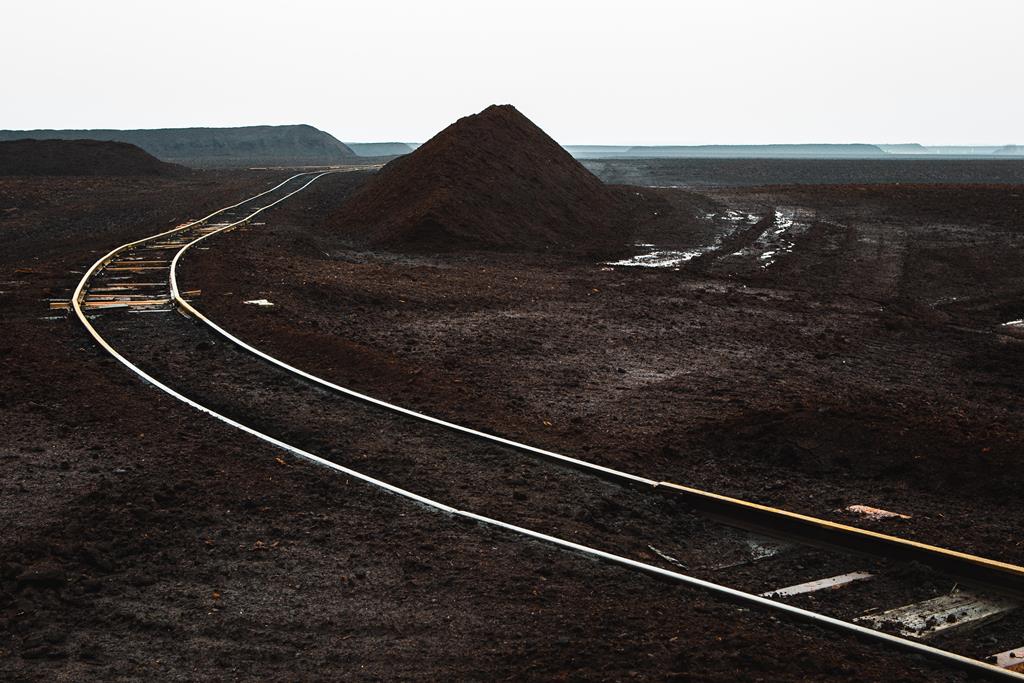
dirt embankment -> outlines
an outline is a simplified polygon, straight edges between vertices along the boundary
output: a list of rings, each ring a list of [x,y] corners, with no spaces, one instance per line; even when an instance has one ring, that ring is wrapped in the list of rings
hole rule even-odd
[[[161,161],[132,144],[89,140],[28,140],[0,141],[0,176],[176,176],[187,172],[183,167]]]
[[[480,113],[460,119],[410,154],[392,161],[329,220],[332,227],[355,243],[379,249],[420,253],[477,250],[595,254],[619,251],[628,243],[644,203],[632,191],[605,186],[532,122],[509,105],[491,106]]]

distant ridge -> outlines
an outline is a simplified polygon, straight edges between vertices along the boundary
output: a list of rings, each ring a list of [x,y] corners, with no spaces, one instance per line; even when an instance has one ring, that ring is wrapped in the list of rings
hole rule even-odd
[[[802,157],[837,158],[860,158],[883,157],[887,154],[876,145],[864,144],[769,144],[767,145],[708,145],[686,146],[633,146],[626,151],[629,156],[654,158],[659,157],[694,158],[779,158]]]
[[[173,176],[189,172],[185,168],[161,161],[136,146],[126,143],[89,140],[23,140],[0,141],[0,176]]]
[[[991,146],[928,146],[917,143],[883,144],[809,144],[748,145],[698,145],[694,146],[672,145],[650,146],[584,145],[566,145],[565,149],[577,159],[646,158],[747,158],[868,159],[905,156],[983,157],[995,154],[1003,156],[1024,156],[1024,146],[1019,145]]]
[[[573,156],[577,159],[618,157],[627,155],[632,146],[604,145],[565,145],[564,148]]]
[[[930,153],[948,156],[986,156],[995,152],[1001,147],[997,146],[973,146],[955,145],[953,146],[926,146]]]
[[[406,143],[398,142],[383,142],[357,143],[347,142],[346,145],[357,155],[363,157],[372,157],[395,156],[407,154],[413,151],[413,147]]]
[[[118,130],[60,130],[0,131],[0,140],[32,139],[43,140],[94,140],[123,142],[135,145],[161,160],[198,168],[219,168],[261,166],[320,166],[344,163],[355,157],[354,152],[328,133],[305,124],[299,125],[236,127],[228,128],[185,128]]]
[[[937,153],[918,143],[903,143],[901,144],[886,144],[878,145],[878,147],[888,154],[900,155],[901,154],[915,154],[919,155],[932,154]]]
[[[1011,151],[1018,145],[1007,145],[1002,147],[992,146],[973,146],[963,145],[941,146],[933,146],[910,143],[911,144],[879,145],[886,153],[897,155],[925,155],[949,157],[983,157],[995,154],[1008,154],[1015,155],[1024,154],[1024,151]]]

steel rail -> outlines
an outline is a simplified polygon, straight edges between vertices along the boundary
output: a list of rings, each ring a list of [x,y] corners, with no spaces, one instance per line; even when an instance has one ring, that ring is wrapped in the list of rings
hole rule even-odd
[[[81,307],[81,295],[89,281],[110,257],[139,244],[166,234],[162,234],[122,245],[100,259],[87,270],[75,291],[72,306],[78,319],[99,346],[136,376],[175,399],[210,417],[303,459],[353,478],[436,511],[465,519],[607,562],[712,593],[727,599],[777,611],[798,619],[834,628],[847,633],[900,647],[985,675],[1021,681],[1024,675],[1001,667],[884,632],[879,631],[677,572],[482,515],[456,508],[343,466],[287,443],[215,411],[173,389],[135,365],[108,343],[92,324]],[[246,218],[249,218],[268,207],[264,207]]]
[[[218,334],[253,355],[288,372],[342,395],[444,428],[535,455],[621,483],[682,497],[697,508],[744,522],[766,531],[777,530],[814,542],[893,558],[923,561],[955,573],[961,577],[992,584],[1015,595],[1024,595],[1024,567],[1014,564],[757,503],[672,482],[656,480],[536,447],[451,422],[382,400],[337,384],[287,363],[247,343],[208,318],[182,296],[178,286],[176,269],[183,256],[190,248],[208,238],[230,229],[231,225],[198,237],[181,248],[170,262],[170,295],[175,305],[205,324]]]
[[[234,204],[217,210],[204,217],[148,237],[121,245],[108,253],[94,264],[87,272],[74,291],[71,301],[77,301],[81,296],[85,285],[94,272],[121,253],[130,250],[136,246],[170,235],[182,232],[203,223],[216,216],[231,209],[235,208],[272,192],[278,189],[294,179],[311,173],[312,172],[297,173],[273,187]]]
[[[289,372],[334,391],[379,407],[492,442],[552,459],[574,467],[594,471],[616,479],[654,488],[660,483],[655,480],[620,471],[480,431],[390,403],[336,384],[288,364],[246,343],[209,319],[182,297],[178,287],[176,270],[181,258],[189,248],[209,237],[231,229],[233,224],[199,237],[181,248],[170,262],[170,294],[176,305],[207,325],[219,334],[254,355]]]

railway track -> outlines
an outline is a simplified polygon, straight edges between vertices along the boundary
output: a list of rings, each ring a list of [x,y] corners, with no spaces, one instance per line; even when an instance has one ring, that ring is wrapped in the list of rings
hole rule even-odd
[[[1019,605],[1024,568],[690,488],[608,468],[457,425],[360,394],[289,365],[245,343],[204,316],[189,300],[198,293],[179,288],[176,267],[188,249],[211,236],[251,222],[256,216],[312,184],[326,173],[303,173],[290,178],[271,189],[201,219],[115,249],[95,263],[82,278],[71,301],[73,311],[99,345],[140,378],[194,408],[285,451],[436,510],[669,580],[909,649],[986,674],[1024,680],[1024,622]],[[295,432],[290,418],[252,420],[251,406],[233,407],[231,398],[189,395],[158,378],[159,369],[144,368],[145,360],[129,360],[130,349],[109,341],[129,326],[159,338],[161,326],[184,324],[179,316],[135,315],[143,313],[168,314],[177,309],[206,326],[197,332],[194,323],[181,334],[211,333],[229,341],[235,355],[244,354],[263,367],[261,388],[281,383],[284,376],[297,385],[303,402],[323,402],[330,414],[340,401],[360,400],[371,411],[390,413],[412,439],[417,428],[438,431],[503,452],[523,453],[571,474],[543,475],[555,491],[572,485],[579,496],[607,496],[607,487],[631,489],[630,499],[667,501],[668,511],[640,508],[663,532],[652,541],[615,539],[628,552],[614,553],[597,547],[603,535],[574,529],[574,539],[559,533],[564,525],[521,512],[513,501],[504,505],[502,518],[471,512],[493,506],[487,496],[455,492],[453,484],[476,454],[459,458],[456,471],[433,480],[401,470],[391,462],[369,463],[358,471],[315,452],[326,445],[316,434],[325,432],[317,425]],[[893,591],[892,586],[906,580],[906,559],[933,567],[949,580],[940,591],[934,578],[926,589],[913,585]],[[695,551],[667,541],[681,516],[689,516],[690,531],[718,546]],[[873,587],[888,585],[888,594],[905,595],[905,604],[872,604]],[[482,455],[481,477],[509,460],[490,452]],[[404,477],[428,489],[427,494],[393,482]],[[973,634],[982,632],[997,646],[985,651]],[[695,508],[701,521],[694,521],[688,508]]]

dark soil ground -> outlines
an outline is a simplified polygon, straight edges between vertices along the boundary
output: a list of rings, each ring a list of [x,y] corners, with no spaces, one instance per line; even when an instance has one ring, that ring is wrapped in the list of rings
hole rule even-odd
[[[903,159],[898,158],[837,160],[831,159],[704,159],[603,159],[583,160],[583,165],[607,182],[627,184],[694,187],[717,186],[756,186],[797,184],[818,185],[824,184],[931,183],[957,184],[972,183],[1024,183],[1024,166],[1019,159],[931,159],[925,158]]]
[[[714,212],[728,205],[762,215],[798,209],[811,226],[765,269],[759,255],[703,256],[674,271],[618,268],[545,256],[472,253],[409,256],[353,250],[321,225],[360,178],[350,174],[323,179],[254,227],[215,240],[185,262],[184,287],[204,290],[196,305],[244,338],[321,375],[412,407],[617,467],[851,521],[836,510],[854,502],[914,515],[879,528],[1020,562],[1023,554],[1011,474],[1018,466],[1022,345],[994,329],[1020,313],[1022,239],[1010,188],[992,188],[987,200],[964,188],[943,188],[922,205],[945,201],[944,222],[909,207],[919,195],[881,189],[859,202],[851,190],[722,190],[704,198],[666,192],[663,201]],[[266,187],[268,176],[239,174],[126,182],[90,179],[0,180],[3,310],[0,504],[10,512],[0,523],[0,671],[5,679],[397,679],[962,680],[923,660],[762,613],[446,518],[290,458],[194,413],[140,383],[96,349],[69,319],[51,320],[43,298],[68,292],[99,253]],[[408,487],[604,543],[657,562],[640,538],[681,556],[714,530],[702,519],[588,479],[431,432],[282,381],[175,314],[110,314],[97,319],[105,334],[133,349],[134,360],[223,408],[364,470],[399,474]],[[637,240],[685,250],[719,238],[735,252],[756,244],[760,228],[725,229],[720,221],[653,221]],[[792,556],[787,574],[828,575],[835,558],[815,552]],[[734,579],[748,588],[776,577],[741,572]],[[270,298],[272,308],[244,306],[253,298]],[[252,393],[231,392],[243,376]]]
[[[186,263],[184,281],[205,292],[198,305],[241,337],[340,383],[419,410],[618,468],[850,522],[841,509],[857,502],[913,515],[898,528],[907,536],[1016,562],[1024,562],[1021,519],[1007,510],[1019,496],[1014,480],[1024,424],[1017,400],[1024,386],[1024,343],[1002,332],[1000,323],[1024,316],[1022,193],[1013,187],[947,188],[827,188],[717,191],[710,199],[764,215],[779,207],[800,207],[809,227],[769,268],[761,268],[756,254],[731,257],[740,244],[695,259],[678,270],[628,268],[532,257],[477,253],[420,258],[350,251],[321,229],[303,222],[298,204],[267,228],[237,233]],[[701,235],[690,225],[669,244],[665,226],[651,226],[649,240],[680,248],[704,244],[718,227],[711,223]],[[332,196],[327,182],[303,199],[313,217]],[[276,306],[256,311],[241,301],[266,297]],[[760,223],[736,231],[751,240],[764,229]]]

